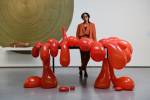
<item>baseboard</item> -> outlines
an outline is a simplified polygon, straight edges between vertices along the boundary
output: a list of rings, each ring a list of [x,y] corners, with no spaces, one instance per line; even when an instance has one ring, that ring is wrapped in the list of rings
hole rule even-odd
[[[3,66],[1,67],[0,65],[0,68],[42,68],[42,66]],[[127,66],[124,68],[150,68],[150,66]],[[101,68],[103,66],[87,66],[87,68]],[[68,66],[68,68],[78,68],[78,66]],[[61,66],[55,66],[55,68],[64,68]]]

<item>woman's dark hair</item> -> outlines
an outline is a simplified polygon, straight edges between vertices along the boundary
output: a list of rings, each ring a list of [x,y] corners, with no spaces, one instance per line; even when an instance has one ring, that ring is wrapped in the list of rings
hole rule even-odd
[[[84,15],[85,15],[89,16],[87,17],[90,18],[90,14],[86,12],[85,12],[81,14],[81,18],[84,19]]]

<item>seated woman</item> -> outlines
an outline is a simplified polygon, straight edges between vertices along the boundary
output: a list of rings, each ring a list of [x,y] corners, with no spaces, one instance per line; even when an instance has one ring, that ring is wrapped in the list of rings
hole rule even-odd
[[[96,35],[95,24],[91,22],[90,22],[89,18],[90,20],[90,15],[89,14],[85,12],[85,13],[82,14],[81,17],[83,20],[83,22],[78,25],[77,29],[76,36],[78,39],[85,38],[89,38],[94,40],[95,42],[96,40]],[[81,58],[81,67],[79,67],[79,73],[81,77],[82,75],[82,70],[84,70],[85,74],[84,72],[84,77],[88,77],[88,75],[86,69],[88,63],[90,58],[90,52],[88,51],[89,52],[84,52],[80,50]]]

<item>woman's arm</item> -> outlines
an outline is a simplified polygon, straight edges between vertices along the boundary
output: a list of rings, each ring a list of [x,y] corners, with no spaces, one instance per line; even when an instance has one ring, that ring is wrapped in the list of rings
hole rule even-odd
[[[93,24],[93,29],[92,36],[94,41],[97,41],[96,36],[96,31],[95,24]]]
[[[76,36],[79,40],[80,29],[79,31],[80,26],[78,25],[76,33]]]

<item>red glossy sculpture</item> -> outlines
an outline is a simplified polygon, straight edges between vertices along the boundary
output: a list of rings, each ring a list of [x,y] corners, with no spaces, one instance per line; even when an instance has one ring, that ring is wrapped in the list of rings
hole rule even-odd
[[[102,62],[102,69],[95,82],[94,87],[100,89],[105,89],[110,87],[110,84],[112,81],[114,89],[118,91],[123,90],[133,90],[134,88],[134,82],[131,78],[126,76],[120,77],[116,77],[115,73],[114,72],[115,68],[117,70],[123,69],[126,65],[131,59],[132,54],[133,50],[131,44],[128,42],[119,38],[115,37],[113,37],[102,39],[98,41],[94,41],[90,39],[85,38],[81,39],[80,40],[73,36],[67,37],[66,32],[64,28],[62,28],[62,32],[63,38],[60,42],[60,44],[57,40],[53,39],[49,39],[48,42],[44,43],[37,42],[33,48],[32,51],[32,56],[38,58],[39,54],[43,64],[43,73],[42,77],[35,76],[31,76],[25,80],[24,87],[27,88],[41,87],[44,88],[53,88],[57,87],[57,80],[54,74],[51,69],[50,62],[50,54],[52,57],[56,57],[58,53],[58,48],[60,47],[61,48],[60,55],[60,63],[63,67],[67,67],[70,63],[70,56],[69,47],[78,47],[83,51],[90,51],[90,55],[93,60],[97,62],[103,61]]]

